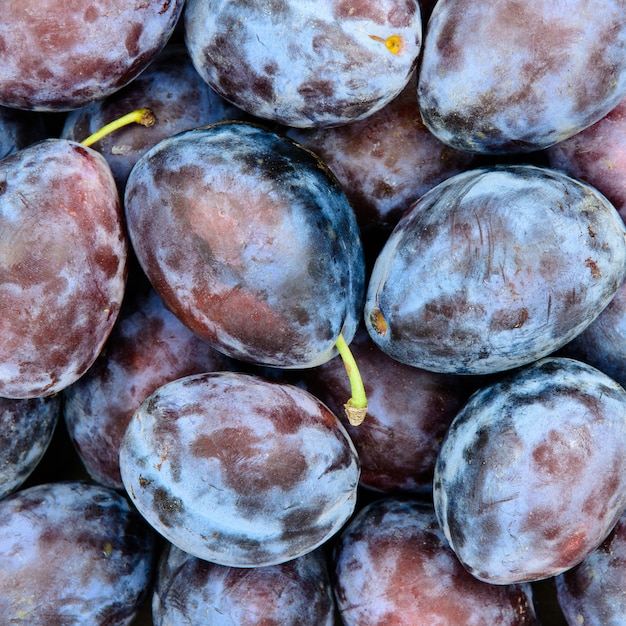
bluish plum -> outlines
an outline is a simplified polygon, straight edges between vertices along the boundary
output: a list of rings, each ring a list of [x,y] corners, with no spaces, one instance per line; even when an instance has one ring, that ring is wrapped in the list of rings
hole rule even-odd
[[[46,138],[46,127],[43,115],[38,113],[9,108],[0,106],[0,160],[7,156],[30,145]]]
[[[0,162],[0,398],[30,398],[51,395],[64,389],[84,374],[98,356],[116,320],[124,293],[127,273],[128,243],[119,196],[110,168],[101,154],[76,142],[60,139],[49,139],[34,144],[10,155]]]
[[[3,4],[3,19],[0,23],[0,105],[18,109],[48,111],[69,111],[105,97],[129,83],[145,69],[168,41],[182,12],[185,0],[147,0],[143,1],[111,0],[23,0]]]
[[[334,126],[362,119],[383,107],[402,91],[416,67],[422,40],[422,23],[418,0],[319,0],[315,2],[259,0],[187,0],[184,14],[185,40],[197,72],[221,95],[252,115],[289,126],[300,127]]]
[[[337,355],[335,344],[340,334],[350,343],[362,314],[365,277],[364,255],[356,218],[340,184],[316,155],[289,139],[257,125],[241,122],[227,122],[187,131],[161,141],[136,163],[126,183],[125,203],[128,231],[137,257],[143,269],[168,308],[191,329],[228,356],[260,365],[289,368],[312,367]]]
[[[138,509],[156,530],[177,547],[199,558],[227,566],[252,567],[278,564],[310,552],[330,539],[354,512],[360,467],[357,454],[351,441],[337,417],[315,397],[299,387],[237,372],[211,372],[182,378],[160,387],[143,402],[129,424],[120,449],[120,469],[124,486]]]
[[[150,148],[163,139],[179,132],[226,119],[242,119],[244,113],[220,97],[199,75],[194,68],[183,43],[173,43],[166,46],[142,73],[127,86],[104,98],[68,113],[60,135],[65,138],[80,141],[94,133],[107,124],[133,110],[148,107],[157,119],[153,126],[147,127],[137,124],[129,125],[101,139],[92,147],[104,156],[110,166],[119,189],[122,194],[129,173],[136,161]]]
[[[58,394],[44,398],[22,399],[10,399],[0,398],[0,499],[18,489],[32,473],[48,449],[61,413],[61,399]]]
[[[619,626],[623,624],[626,613],[626,515],[622,515],[606,540],[578,565],[555,578],[557,598],[569,626]]]
[[[333,559],[333,585],[343,626],[379,626],[383,624],[398,626],[538,626],[530,584],[491,585],[478,580],[465,570],[448,544],[440,528],[432,506],[412,499],[389,497],[377,500],[365,506],[346,526],[335,545]]]
[[[431,189],[407,211],[390,236],[375,263],[369,283],[365,308],[365,323],[376,344],[387,354],[406,364],[435,371],[466,374],[490,374],[525,365],[559,349],[588,327],[615,295],[626,274],[626,226],[613,205],[593,187],[557,171],[541,166],[512,164],[479,168],[458,174]]]
[[[335,626],[335,604],[326,557],[321,548],[284,563],[264,567],[238,568],[219,565],[194,557],[168,543],[161,557],[152,598],[152,613],[154,626],[188,626],[192,624],[208,626]]]
[[[119,450],[124,433],[133,414],[145,398],[165,383],[190,374],[234,368],[234,364],[182,324],[165,306],[154,290],[148,286],[127,294],[116,323],[101,353],[90,369],[77,381],[63,391],[63,413],[69,435],[90,477],[101,484],[118,489],[123,488],[119,467]]]
[[[443,531],[461,562],[478,579],[495,584],[534,581],[558,575],[576,566],[604,541],[626,507],[626,390],[605,374],[585,363],[562,357],[547,357],[507,375],[475,392],[448,429],[437,459],[434,478],[434,505]]]
[[[418,96],[422,117],[427,127],[443,141],[459,149],[480,153],[495,154],[527,153],[545,148],[573,135],[602,118],[626,96],[626,25],[624,0],[566,0],[559,2],[546,2],[542,0],[501,0],[493,3],[481,0],[440,0],[432,11],[425,34],[418,89]]]
[[[3,624],[27,624],[31,626],[49,626],[56,623],[65,626],[127,626],[131,624],[149,591],[155,569],[155,537],[153,532],[122,494],[107,488],[80,481],[63,481],[38,485],[15,492],[0,502],[0,612]]]

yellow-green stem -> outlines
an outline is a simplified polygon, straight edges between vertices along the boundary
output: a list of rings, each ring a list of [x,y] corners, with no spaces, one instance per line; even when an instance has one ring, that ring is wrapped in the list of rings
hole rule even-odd
[[[89,147],[111,133],[125,126],[135,123],[148,127],[154,125],[156,119],[151,109],[147,108],[142,108],[133,111],[107,124],[91,135],[79,143],[84,146]]]
[[[344,337],[340,334],[335,344],[344,364],[350,382],[351,392],[351,397],[344,406],[347,417],[351,425],[355,426],[362,423],[367,413],[368,404],[362,378],[353,355]]]

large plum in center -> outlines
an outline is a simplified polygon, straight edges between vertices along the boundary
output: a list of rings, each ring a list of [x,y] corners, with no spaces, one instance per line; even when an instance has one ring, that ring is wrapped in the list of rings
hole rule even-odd
[[[326,361],[336,354],[334,345],[341,332],[348,343],[354,335],[362,310],[365,272],[362,247],[355,215],[340,185],[315,155],[293,141],[261,127],[247,123],[227,122],[189,131],[166,139],[149,151],[134,167],[127,181],[125,203],[130,237],[141,265],[164,302],[183,323],[232,358],[274,367],[311,367]]]

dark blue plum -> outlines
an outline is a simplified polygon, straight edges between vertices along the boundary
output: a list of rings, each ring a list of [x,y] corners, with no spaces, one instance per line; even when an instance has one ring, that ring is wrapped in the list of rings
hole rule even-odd
[[[264,567],[238,568],[219,565],[194,557],[168,544],[161,557],[152,600],[152,614],[154,626],[188,626],[192,624],[207,626],[260,626],[335,626],[335,603],[325,553],[319,549],[284,563]]]
[[[382,625],[407,626],[537,626],[532,589],[529,584],[492,585],[479,581],[465,570],[448,544],[440,528],[432,505],[409,499],[388,497],[369,503],[349,522],[334,546],[332,575],[338,609],[344,626],[378,626]]]
[[[496,584],[534,581],[558,575],[576,566],[604,541],[626,507],[626,391],[616,382],[590,365],[563,357],[548,357],[508,375],[474,393],[447,431],[435,466],[434,501],[437,516],[450,545],[466,568],[480,580]]]
[[[237,372],[212,372],[182,378],[160,387],[143,402],[131,420],[120,448],[120,469],[124,486],[138,509],[156,530],[177,547],[199,558],[227,566],[252,567],[278,564],[310,552],[330,539],[354,512],[360,467],[356,451],[339,419],[314,396],[299,387]]]
[[[129,626],[149,592],[155,568],[155,542],[153,532],[124,496],[113,490],[79,481],[63,481],[34,486],[15,492],[0,502],[0,613],[3,624],[27,624],[31,626],[49,626],[56,623],[65,626]]]
[[[443,141],[459,149],[488,154],[525,153],[540,150],[572,136],[602,118],[626,96],[626,25],[624,0],[567,0],[559,2],[546,2],[542,0],[501,0],[497,2],[478,0],[440,0],[433,9],[425,34],[418,89],[421,113],[426,126]]]
[[[615,207],[593,187],[557,171],[534,165],[502,165],[474,169],[453,176],[429,191],[407,211],[390,236],[375,263],[369,283],[365,308],[365,323],[376,344],[387,354],[406,364],[435,371],[466,374],[489,374],[522,366],[558,350],[588,327],[615,295],[626,274],[626,228]]]
[[[41,114],[0,106],[0,159],[1,159],[17,151],[46,138],[46,127],[43,115]]]
[[[283,136],[256,125],[240,122],[227,122],[185,132],[159,142],[134,165],[126,185],[125,205],[129,235],[141,266],[168,308],[187,326],[229,356],[248,362],[276,367],[312,367],[336,355],[335,343],[340,332],[349,343],[362,315],[365,274],[363,250],[355,215],[341,187],[326,166],[312,153]]]

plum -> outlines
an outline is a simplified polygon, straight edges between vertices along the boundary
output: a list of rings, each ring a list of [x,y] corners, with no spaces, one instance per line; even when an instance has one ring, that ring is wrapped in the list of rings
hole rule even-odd
[[[110,168],[99,153],[76,142],[62,139],[47,139],[11,154],[0,162],[0,355],[0,397],[15,398],[43,397],[60,391],[81,377],[97,358],[116,320],[124,293],[127,273],[128,243],[119,196]]]
[[[549,168],[519,163],[478,168],[452,176],[426,193],[402,217],[377,258],[370,278],[365,306],[365,323],[374,341],[386,353],[404,363],[429,370],[465,374],[491,374],[528,364],[559,349],[588,327],[613,298],[626,273],[626,227],[612,203],[592,186]]]
[[[149,591],[155,567],[155,536],[152,530],[132,507],[125,496],[113,490],[81,481],[62,481],[37,485],[17,491],[0,502],[0,612],[4,624],[24,623],[33,626],[49,626],[56,623],[65,626],[127,626],[132,623]]]
[[[102,485],[123,489],[119,467],[119,450],[124,433],[133,414],[147,396],[165,383],[190,374],[234,368],[234,364],[183,325],[164,305],[162,301],[150,285],[127,294],[116,323],[102,352],[89,370],[77,381],[63,391],[63,414],[69,435],[90,477]]]
[[[161,387],[145,399],[130,421],[120,448],[120,469],[124,486],[138,509],[156,530],[177,547],[199,558],[227,566],[252,567],[278,564],[300,556],[320,546],[337,532],[354,511],[360,469],[357,452],[337,417],[313,395],[298,387],[239,372],[209,372],[184,377]]]
[[[110,166],[119,189],[122,194],[130,170],[142,154],[161,140],[178,132],[225,119],[241,119],[244,114],[213,91],[194,69],[183,43],[173,43],[166,46],[140,75],[125,87],[104,98],[70,112],[66,115],[61,134],[64,138],[81,141],[110,122],[135,109],[149,107],[156,118],[156,123],[148,128],[138,124],[130,125],[103,138],[93,147],[105,157]]]
[[[318,157],[290,139],[255,124],[232,121],[183,132],[160,142],[139,159],[129,175],[124,196],[128,230],[139,263],[168,308],[187,326],[229,357],[260,365],[289,368],[312,367],[337,355],[335,345],[340,334],[350,343],[362,314],[365,277],[364,254],[355,215],[339,183]]]
[[[201,624],[205,626],[260,626],[334,626],[335,605],[325,553],[320,548],[284,563],[262,567],[238,568],[219,565],[191,556],[168,543],[161,556],[152,601],[152,614],[155,626],[186,626],[190,624]]]
[[[442,141],[462,150],[490,154],[525,153],[543,149],[571,136],[602,118],[626,96],[626,25],[624,0],[567,0],[559,2],[545,2],[541,0],[501,0],[497,3],[478,0],[440,0],[433,9],[425,33],[418,88],[418,98],[424,123]]]
[[[588,364],[564,357],[547,357],[507,375],[475,392],[450,426],[443,441],[435,467],[433,494],[437,516],[450,545],[466,568],[480,580],[496,584],[534,581],[558,575],[576,566],[604,541],[626,507],[626,391],[618,383]]]
[[[254,116],[293,127],[312,127],[338,125],[362,119],[383,107],[402,91],[416,67],[422,39],[422,26],[420,8],[416,0],[363,0],[356,2],[341,0],[319,0],[315,2],[259,0],[187,0],[184,17],[185,40],[196,70],[220,95]]]
[[[43,111],[69,111],[105,97],[129,83],[145,69],[168,41],[182,12],[184,0],[78,0],[22,0],[3,4],[3,20],[0,23],[0,104],[12,108]]]
[[[46,125],[42,114],[0,106],[0,160],[5,157],[32,144],[45,139],[46,137]]]
[[[624,623],[626,612],[626,515],[623,514],[605,541],[578,565],[555,578],[557,600],[570,626],[619,626]]]
[[[532,587],[528,584],[492,585],[479,581],[463,568],[440,529],[432,505],[407,498],[387,497],[375,501],[362,508],[341,533],[334,548],[332,575],[337,604],[344,626],[378,626],[385,623],[400,626],[481,626],[487,625],[508,626],[534,626],[538,624],[534,608]]]

